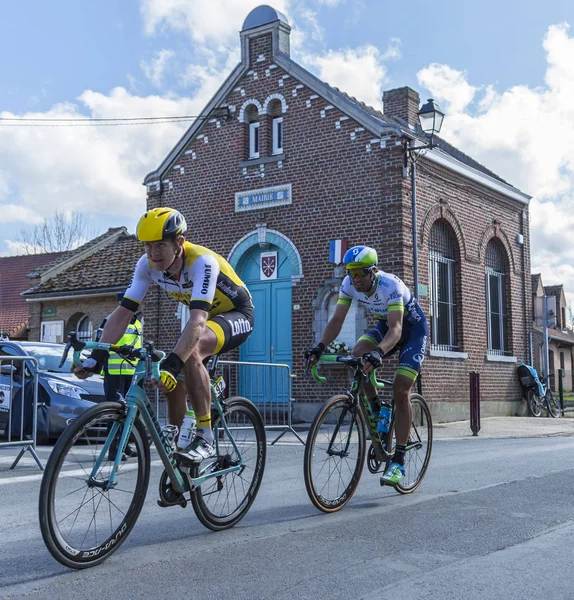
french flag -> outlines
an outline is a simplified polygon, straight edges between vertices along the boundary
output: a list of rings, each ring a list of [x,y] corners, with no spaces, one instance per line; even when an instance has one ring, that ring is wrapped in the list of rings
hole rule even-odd
[[[341,240],[330,240],[330,254],[329,261],[337,265],[341,264],[343,259],[344,255],[348,248],[348,239],[343,239]]]

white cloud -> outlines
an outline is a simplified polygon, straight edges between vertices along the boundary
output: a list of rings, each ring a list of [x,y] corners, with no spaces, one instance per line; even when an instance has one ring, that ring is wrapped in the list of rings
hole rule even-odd
[[[321,79],[364,102],[376,108],[382,108],[382,89],[386,76],[386,69],[382,62],[381,52],[374,46],[366,45],[355,49],[331,50],[321,55],[303,54],[303,61],[315,71]]]
[[[466,73],[458,71],[446,65],[434,63],[420,71],[417,75],[419,83],[428,89],[437,96],[444,94],[449,106],[449,111],[456,114],[465,110],[471,102],[476,92],[476,88],[467,83]]]
[[[43,220],[42,216],[36,211],[20,205],[8,203],[9,204],[0,204],[0,213],[2,216],[2,224],[11,223],[24,223],[34,225],[41,223]]]
[[[261,0],[203,0],[143,0],[141,4],[141,11],[146,32],[151,35],[163,27],[169,27],[175,30],[185,31],[194,40],[200,43],[207,43],[214,44],[222,50],[231,42],[236,43],[238,33],[246,17],[251,10],[261,5]],[[288,6],[288,0],[273,0],[273,8],[286,14]]]
[[[336,6],[345,2],[347,0],[316,0],[319,5],[323,5],[327,6],[332,7]]]
[[[141,61],[140,65],[145,75],[151,82],[154,86],[159,88],[161,85],[163,76],[167,66],[167,64],[175,54],[172,50],[163,49],[155,53],[156,54],[155,58],[149,61]]]
[[[22,204],[10,211],[14,221],[30,222],[29,213],[34,215],[40,220],[56,211],[78,210],[89,215],[111,214],[133,218],[133,212],[140,213],[145,208],[145,191],[141,184],[146,174],[156,168],[182,135],[190,123],[168,123],[170,124],[87,127],[4,127],[0,129],[0,161],[7,184],[17,190]],[[113,118],[182,115],[197,115],[207,100],[200,89],[192,98],[150,96],[146,97],[135,97],[119,86],[107,95],[91,91],[84,92],[75,104],[57,104],[49,112],[20,115],[25,117],[46,118],[75,118],[88,116],[92,118]],[[15,116],[3,112],[2,117]]]
[[[568,299],[574,302],[574,248],[571,243],[574,226],[574,124],[574,37],[570,37],[567,23],[549,27],[543,45],[547,58],[546,85],[535,88],[516,86],[502,92],[496,92],[493,84],[479,87],[469,84],[466,73],[457,71],[446,65],[431,65],[418,73],[419,83],[425,86],[440,103],[446,114],[441,135],[518,188],[535,197],[530,203],[532,268],[534,272],[542,272],[544,284],[565,283]]]

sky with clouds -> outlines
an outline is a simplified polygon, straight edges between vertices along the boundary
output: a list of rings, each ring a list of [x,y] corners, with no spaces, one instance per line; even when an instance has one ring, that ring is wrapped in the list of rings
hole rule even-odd
[[[325,81],[380,109],[383,90],[407,85],[419,91],[422,100],[433,96],[447,114],[441,136],[531,197],[532,272],[542,272],[544,284],[565,283],[568,300],[574,302],[574,246],[569,245],[574,225],[574,4],[569,0],[482,1],[479,5],[446,0],[433,5],[417,0],[408,4],[380,0],[276,0],[269,4],[286,14],[292,27],[291,57]],[[262,2],[254,0],[100,0],[89,4],[72,0],[21,0],[3,5],[3,34],[0,38],[0,118],[120,118],[198,115],[239,60],[239,31],[248,12]],[[81,211],[96,231],[125,224],[131,232],[145,207],[144,175],[156,168],[190,124],[178,123],[114,126],[25,126],[18,122],[0,120],[0,255],[17,254],[19,233],[59,211]]]

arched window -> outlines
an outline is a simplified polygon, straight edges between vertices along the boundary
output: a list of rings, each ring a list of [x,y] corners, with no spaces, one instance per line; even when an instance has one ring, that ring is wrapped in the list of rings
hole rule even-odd
[[[272,133],[271,138],[272,142],[271,147],[271,154],[283,154],[283,143],[284,139],[283,132],[283,106],[280,100],[276,99],[269,103],[268,112],[271,119],[271,131]]]
[[[257,108],[254,104],[250,104],[245,110],[244,116],[244,120],[247,124],[248,132],[248,157],[251,159],[260,157],[260,128],[259,113]]]
[[[92,341],[93,337],[93,326],[88,316],[83,316],[79,321],[77,327],[77,336],[80,341]]]
[[[439,220],[432,225],[429,238],[429,274],[431,343],[433,347],[440,350],[452,351],[460,349],[457,304],[458,285],[457,278],[458,244],[452,228],[447,221]]]
[[[353,302],[350,306],[342,328],[340,333],[337,337],[337,340],[341,342],[345,342],[349,348],[353,348],[359,336],[357,335],[356,326],[356,302]],[[337,292],[330,295],[327,304],[327,323],[333,315],[338,301],[339,293]]]
[[[509,269],[505,248],[498,239],[494,238],[489,241],[486,250],[485,262],[486,272],[486,311],[487,317],[488,351],[493,354],[508,354],[510,350],[508,342],[509,338],[508,331],[508,281]]]

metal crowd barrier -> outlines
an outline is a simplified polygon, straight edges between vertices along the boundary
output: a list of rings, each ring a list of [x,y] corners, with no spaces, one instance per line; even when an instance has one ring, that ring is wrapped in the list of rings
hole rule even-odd
[[[279,364],[252,362],[220,360],[217,365],[217,369],[221,372],[226,383],[226,397],[237,396],[242,396],[252,401],[257,407],[263,418],[266,430],[277,430],[282,432],[271,442],[272,446],[289,431],[293,433],[301,443],[306,444],[292,427],[292,380],[291,367],[286,364]]]
[[[39,468],[43,471],[43,466],[36,452],[38,395],[38,377],[37,360],[29,356],[0,356],[0,369],[3,382],[0,382],[0,448],[7,447],[23,447],[9,469],[14,469],[26,451],[30,452]],[[26,376],[26,361],[29,361],[35,365],[34,374]],[[15,363],[19,363],[17,367]]]
[[[242,396],[252,401],[261,413],[266,429],[282,432],[270,443],[273,445],[288,432],[292,432],[301,443],[306,443],[292,427],[292,380],[291,367],[286,364],[279,364],[223,360],[218,360],[216,372],[222,375],[226,384],[225,397]],[[167,410],[165,401],[161,401],[159,393],[156,388],[156,413],[161,424],[167,424]]]

